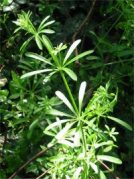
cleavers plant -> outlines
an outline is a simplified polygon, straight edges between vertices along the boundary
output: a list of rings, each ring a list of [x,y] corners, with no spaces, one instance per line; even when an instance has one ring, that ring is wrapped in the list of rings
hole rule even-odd
[[[43,81],[44,85],[47,85],[48,80],[51,80],[52,76],[58,73],[62,79],[68,95],[69,99],[60,91],[55,92],[56,95],[66,106],[61,105],[60,109],[50,108],[47,111],[48,116],[47,121],[48,125],[44,130],[44,134],[51,136],[46,148],[50,148],[46,156],[38,160],[41,165],[42,170],[44,178],[48,178],[59,179],[59,178],[74,179],[100,178],[103,179],[107,178],[107,173],[111,173],[111,177],[115,175],[114,170],[114,164],[121,164],[122,162],[118,157],[114,149],[118,147],[116,143],[116,136],[118,133],[115,127],[111,127],[111,120],[125,127],[130,130],[132,130],[131,126],[125,122],[109,115],[113,110],[114,105],[116,104],[118,91],[114,93],[110,93],[110,82],[107,83],[105,87],[101,86],[97,89],[93,96],[85,106],[83,102],[87,84],[85,81],[80,84],[77,103],[75,97],[72,93],[67,80],[66,75],[68,75],[72,80],[77,81],[77,76],[71,68],[71,64],[76,61],[82,59],[86,56],[91,54],[94,50],[90,50],[73,57],[73,52],[82,40],[76,40],[70,47],[66,53],[65,52],[68,46],[61,43],[55,48],[47,35],[43,35],[47,33],[51,34],[55,31],[45,28],[50,25],[55,21],[47,21],[50,17],[48,16],[43,20],[37,29],[35,28],[30,19],[31,13],[22,12],[22,14],[18,15],[18,20],[14,22],[19,27],[14,31],[24,30],[31,35],[26,42],[22,45],[21,50],[26,51],[26,47],[31,40],[34,39],[41,53],[37,54],[32,52],[27,52],[25,55],[44,64],[42,69],[37,70],[30,72],[24,73],[21,78],[26,78],[38,74],[47,73],[47,74]],[[46,48],[49,55],[43,56],[44,48]],[[52,123],[52,118],[48,118],[53,115],[56,121]]]

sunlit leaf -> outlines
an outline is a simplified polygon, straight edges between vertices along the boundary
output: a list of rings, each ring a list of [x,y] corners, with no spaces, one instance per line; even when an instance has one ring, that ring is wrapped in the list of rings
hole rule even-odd
[[[65,63],[75,49],[81,41],[80,39],[78,40],[76,40],[70,47],[66,55],[63,63]]]
[[[37,60],[41,61],[50,65],[52,65],[46,58],[40,55],[39,55],[35,53],[29,52],[25,54],[27,56]]]
[[[57,116],[61,116],[72,117],[72,116],[64,112],[58,111],[60,110],[53,109],[49,109],[47,113],[48,114],[49,114]]]
[[[117,164],[122,164],[122,161],[118,158],[112,156],[104,155],[97,155],[97,159],[100,160],[102,160],[110,162]]]
[[[48,16],[44,18],[40,24],[38,30],[41,30],[42,29],[42,25],[51,17],[49,16]]]
[[[60,140],[63,140],[68,131],[72,126],[74,123],[75,122],[71,123],[67,123],[65,127],[54,137],[60,142]],[[62,141],[61,142],[62,144]]]
[[[83,168],[84,167],[78,167],[74,173],[73,177],[71,178],[74,179],[78,179]]]
[[[94,52],[93,50],[89,50],[89,51],[84,52],[80,54],[68,61],[65,65],[66,66],[74,62],[75,61],[80,59],[83,58],[83,57],[88,55]]]
[[[75,113],[75,111],[72,105],[71,104],[62,92],[58,91],[55,92],[55,94],[59,97],[57,98],[61,99],[72,112]]]
[[[77,76],[76,75],[71,69],[67,68],[63,68],[63,69],[70,77],[72,79],[75,81],[77,81]]]
[[[55,127],[60,126],[60,125],[69,121],[69,119],[64,119],[66,120],[60,120],[53,123],[48,126],[44,131],[45,134],[45,131],[48,131]]]
[[[42,30],[38,33],[42,33],[51,34],[55,33],[55,31],[50,29],[46,29]]]
[[[24,78],[28,77],[42,73],[49,72],[53,70],[51,69],[45,69],[43,70],[39,70],[30,72],[25,74],[21,76],[21,79]]]
[[[100,170],[99,175],[100,175],[100,179],[107,179],[103,171]]]
[[[36,43],[40,50],[44,49],[42,48],[42,44],[40,40],[38,33],[35,37],[35,39]]]
[[[97,175],[98,171],[98,168],[96,164],[92,162],[89,163],[91,167],[95,172]]]
[[[50,25],[54,23],[55,21],[56,20],[51,20],[53,21],[50,21],[41,26],[41,29],[45,28],[45,27]]]
[[[42,37],[44,45],[45,45],[48,50],[50,54],[52,54],[53,48],[52,44],[48,38],[46,37],[48,36],[43,35]]]
[[[79,111],[81,111],[83,99],[84,97],[86,86],[86,82],[84,82],[86,81],[82,82],[80,86],[78,99],[79,101]]]

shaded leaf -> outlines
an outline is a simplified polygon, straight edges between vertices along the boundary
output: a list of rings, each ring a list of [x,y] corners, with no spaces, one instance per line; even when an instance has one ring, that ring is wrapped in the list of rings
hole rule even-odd
[[[129,130],[132,131],[132,127],[127,123],[117,118],[111,116],[107,116],[108,118],[116,122]]]

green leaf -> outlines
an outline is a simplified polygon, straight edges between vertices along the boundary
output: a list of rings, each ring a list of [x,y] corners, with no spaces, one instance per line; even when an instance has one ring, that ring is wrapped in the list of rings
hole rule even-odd
[[[0,90],[0,102],[4,102],[6,100],[9,93],[7,90]]]
[[[39,32],[41,30],[43,25],[50,17],[51,16],[48,16],[44,18],[40,24],[38,30]]]
[[[79,179],[80,174],[83,168],[84,167],[78,167],[74,173],[72,179]]]
[[[55,94],[59,97],[57,98],[61,99],[72,112],[75,113],[75,111],[72,105],[71,104],[62,92],[58,91],[55,92]]]
[[[44,131],[45,134],[45,131],[51,130],[53,128],[61,125],[62,124],[67,122],[71,120],[68,119],[64,119],[66,120],[60,120],[53,123],[48,126]]]
[[[38,33],[35,37],[35,39],[36,43],[40,50],[44,49],[42,48],[42,44],[40,40]]]
[[[77,81],[77,76],[76,75],[71,69],[67,68],[63,68],[63,69],[69,76],[69,77],[75,81]]]
[[[55,137],[60,143],[62,143],[66,144],[64,142],[66,141],[63,140],[65,137],[65,136],[74,123],[75,122],[71,123],[67,123],[65,127],[61,130],[60,131]],[[59,141],[62,140],[64,141],[63,142],[61,141],[62,142]]]
[[[132,127],[127,123],[117,118],[111,116],[107,116],[108,118],[116,122],[129,130],[132,131]]]
[[[7,82],[7,78],[0,78],[0,87],[1,87],[5,86]]]
[[[48,50],[51,55],[53,51],[53,47],[50,41],[47,37],[48,36],[43,35],[42,37],[44,45],[45,45]]]
[[[57,116],[63,116],[61,117],[65,116],[68,117],[72,117],[72,116],[68,114],[55,109],[51,109],[47,112],[45,113]]]
[[[80,86],[78,100],[79,98],[79,111],[81,111],[83,99],[84,97],[86,86],[86,82],[84,82],[86,81],[82,82]]]
[[[104,155],[97,155],[97,159],[100,160],[102,160],[110,162],[117,164],[122,164],[122,161],[118,158],[112,156]]]
[[[65,63],[75,49],[81,41],[80,39],[78,40],[76,40],[70,47],[67,53],[63,62],[64,65]]]
[[[38,70],[27,73],[21,76],[21,79],[24,78],[28,77],[42,73],[47,72],[49,72],[53,70],[51,69],[46,69],[42,70]]]
[[[50,29],[46,29],[42,30],[38,33],[42,33],[51,34],[55,33],[55,31]]]
[[[100,179],[107,179],[103,171],[100,170],[99,175],[100,175]]]
[[[53,21],[50,21],[41,26],[41,30],[42,29],[54,23],[55,21],[56,20],[51,20]]]
[[[29,130],[32,130],[38,125],[39,121],[37,118],[36,121],[35,119],[29,127]]]
[[[65,66],[67,66],[75,61],[80,59],[83,58],[83,57],[88,55],[94,52],[93,50],[89,50],[89,51],[84,52],[78,55],[70,60],[68,60],[70,61],[66,63]]]
[[[22,45],[20,49],[21,52],[25,52],[24,51],[28,45],[30,41],[35,37],[33,36],[31,37],[25,41]]]
[[[92,162],[89,163],[91,167],[95,172],[97,175],[98,171],[98,168],[96,164]]]
[[[51,65],[53,64],[49,62],[49,60],[48,62],[46,58],[42,56],[35,53],[29,52],[25,54],[27,56],[37,60],[41,61],[50,65]]]

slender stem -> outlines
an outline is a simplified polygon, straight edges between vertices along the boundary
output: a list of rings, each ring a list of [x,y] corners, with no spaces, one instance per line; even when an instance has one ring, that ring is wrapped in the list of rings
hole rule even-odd
[[[60,73],[64,83],[67,90],[72,103],[74,108],[77,113],[78,113],[78,109],[76,105],[75,101],[72,94],[68,84],[63,72],[61,70]]]
[[[57,67],[61,67],[60,66],[57,56],[53,54],[54,47],[53,46],[51,43],[52,42],[48,39],[49,38],[44,35],[44,38],[46,38],[47,42],[45,41],[40,37],[40,39],[48,51],[52,58],[54,62]]]
[[[83,129],[83,124],[81,120],[80,122],[80,128],[82,136],[83,150],[85,158],[86,156],[86,142]]]
[[[51,148],[55,145],[53,145],[49,147],[44,150],[41,151],[37,153],[25,163],[19,168],[18,167],[17,171],[16,171],[7,179],[12,179],[23,169],[30,163],[36,159],[37,158],[41,156]]]
[[[35,179],[40,179],[41,178],[47,173],[54,168],[49,168],[51,169],[46,170],[40,175]]]
[[[44,41],[42,40],[43,43],[47,49],[52,58],[55,63],[56,66],[60,68],[61,67],[59,62],[57,56],[52,53],[54,52],[52,52],[54,48],[53,47],[51,43],[50,41],[49,43],[50,40],[46,38],[46,41]],[[60,73],[64,83],[67,90],[72,103],[74,108],[77,113],[79,112],[75,102],[72,94],[66,79],[63,72],[61,70]]]

